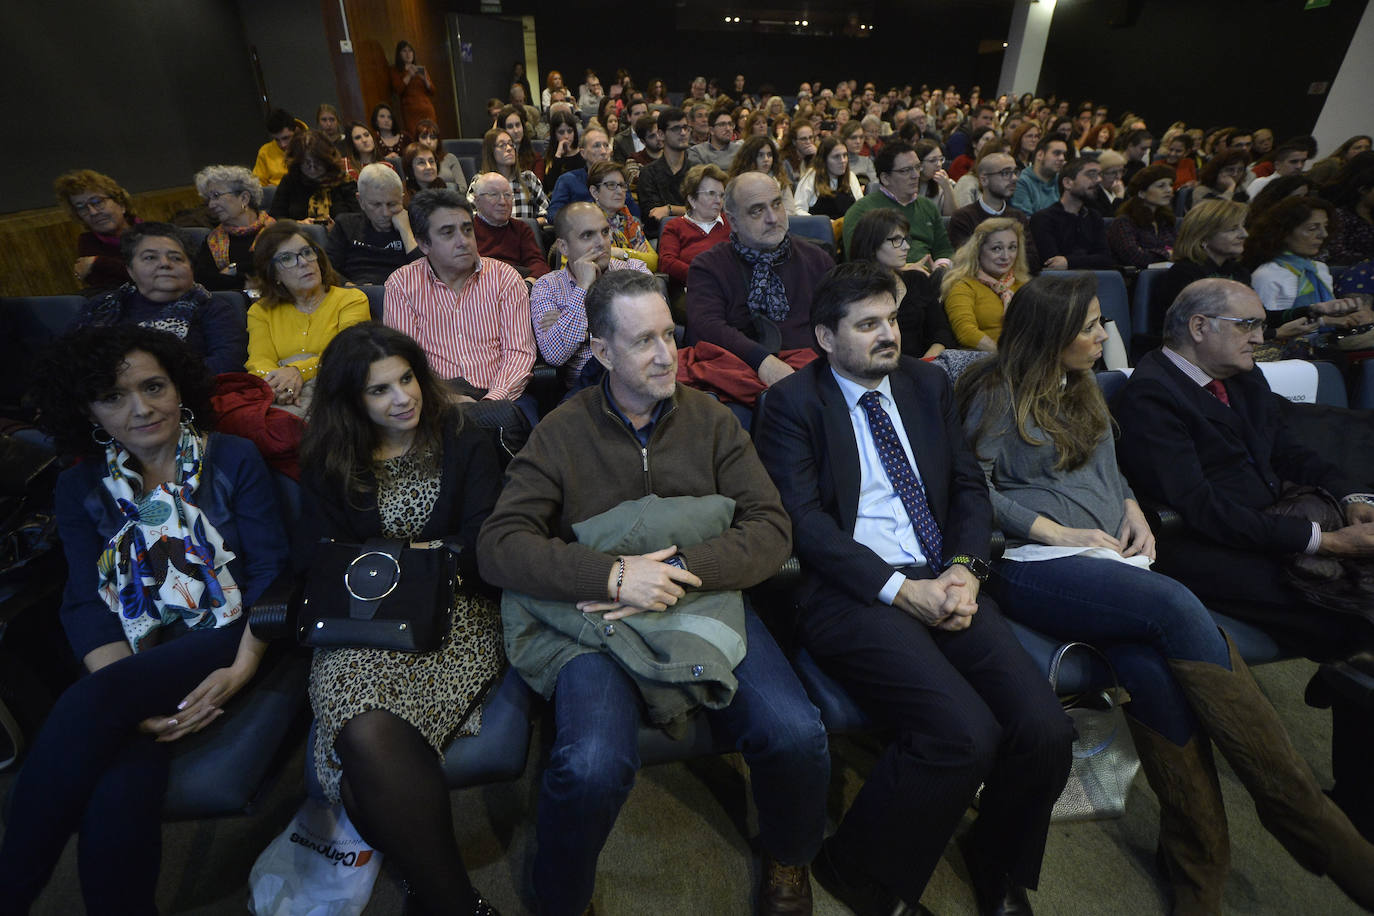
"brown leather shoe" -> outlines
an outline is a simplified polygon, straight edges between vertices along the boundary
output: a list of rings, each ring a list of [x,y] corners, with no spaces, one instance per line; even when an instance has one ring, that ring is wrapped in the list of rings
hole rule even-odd
[[[808,866],[789,866],[781,864],[769,856],[764,856],[765,873],[757,912],[763,916],[809,916],[814,911]]]

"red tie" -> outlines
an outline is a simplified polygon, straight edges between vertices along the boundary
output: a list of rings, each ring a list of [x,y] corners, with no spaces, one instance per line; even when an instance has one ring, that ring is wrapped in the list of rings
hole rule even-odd
[[[1211,379],[1204,387],[1226,406],[1230,406],[1229,397],[1222,381],[1218,379]]]

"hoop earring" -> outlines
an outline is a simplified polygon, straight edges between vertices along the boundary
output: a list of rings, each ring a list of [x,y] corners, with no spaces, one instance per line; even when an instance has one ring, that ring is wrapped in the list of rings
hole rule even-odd
[[[180,422],[189,425],[193,425],[195,421],[195,416],[193,410],[182,405],[179,405]]]
[[[94,443],[102,447],[108,446],[114,441],[114,437],[106,431],[98,424],[93,423],[90,434]],[[98,437],[98,433],[103,433],[108,437],[103,440]]]

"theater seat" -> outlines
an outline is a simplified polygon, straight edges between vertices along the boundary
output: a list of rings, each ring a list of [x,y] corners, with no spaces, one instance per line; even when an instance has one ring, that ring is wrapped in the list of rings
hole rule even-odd
[[[836,251],[835,246],[834,234],[829,217],[821,215],[790,215],[789,220],[789,226],[792,233],[797,236],[814,242],[833,257]]]
[[[1168,269],[1159,268],[1143,269],[1137,276],[1131,307],[1131,329],[1135,335],[1157,334],[1158,330],[1151,327],[1150,309],[1151,301],[1157,287],[1156,285],[1168,273]]]
[[[375,321],[383,321],[385,288],[381,285],[365,285],[357,287],[366,294],[368,298],[371,317]]]

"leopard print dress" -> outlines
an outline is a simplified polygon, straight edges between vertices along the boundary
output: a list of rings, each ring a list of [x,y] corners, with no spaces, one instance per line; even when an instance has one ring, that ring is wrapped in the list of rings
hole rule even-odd
[[[316,774],[329,800],[340,802],[341,763],[333,748],[339,733],[350,719],[373,709],[386,709],[417,728],[440,757],[455,737],[477,735],[481,724],[481,701],[497,679],[504,662],[498,609],[493,600],[461,593],[456,594],[450,630],[438,649],[425,653],[353,648],[316,651],[310,677],[310,697],[317,723],[313,753]],[[375,463],[380,515],[385,537],[410,539],[420,532],[429,518],[440,490],[438,463],[432,454],[407,454]]]

